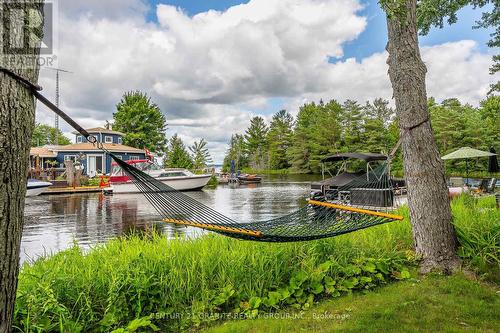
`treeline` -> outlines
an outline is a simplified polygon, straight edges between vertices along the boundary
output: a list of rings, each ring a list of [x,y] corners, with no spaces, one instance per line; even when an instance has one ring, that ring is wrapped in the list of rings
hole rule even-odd
[[[341,152],[372,152],[388,154],[399,139],[398,121],[394,109],[390,107],[388,101],[380,98],[363,104],[349,99],[341,104],[334,99],[328,102],[308,103],[301,106],[295,119],[285,110],[278,111],[268,124],[259,116],[253,118],[245,132],[232,135],[224,161],[223,170],[229,170],[233,160],[237,169],[249,168],[263,170],[287,169],[302,173],[320,173],[320,160],[326,156]],[[467,104],[462,104],[456,99],[448,99],[439,104],[431,98],[429,102],[432,123],[440,153],[445,154],[463,146],[470,146],[479,149],[487,150],[491,147],[499,148],[500,142],[500,134],[498,130],[500,107],[500,96],[492,96],[482,102],[478,109]],[[402,170],[400,152],[393,163],[393,170]],[[459,160],[449,166],[454,170],[463,169]]]

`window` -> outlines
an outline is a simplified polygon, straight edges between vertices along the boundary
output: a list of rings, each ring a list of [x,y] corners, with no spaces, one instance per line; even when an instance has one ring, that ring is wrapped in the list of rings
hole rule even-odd
[[[65,155],[64,157],[64,161],[68,161],[70,160],[74,162],[76,162],[76,160],[77,156],[75,155]]]
[[[139,160],[139,156],[130,156],[130,158],[128,159],[133,160]]]
[[[77,136],[77,143],[82,143],[82,139],[83,141],[82,137],[83,136]]]
[[[159,177],[183,177],[187,176],[184,172],[180,171],[177,171],[173,172],[169,172],[160,174]]]
[[[113,141],[112,136],[105,136],[105,143],[113,143]]]
[[[123,140],[122,141],[122,137],[118,137],[118,141],[117,139],[118,144],[122,144]]]

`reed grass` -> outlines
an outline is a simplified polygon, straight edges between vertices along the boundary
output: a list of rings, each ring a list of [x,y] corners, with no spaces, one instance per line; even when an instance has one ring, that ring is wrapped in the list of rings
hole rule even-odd
[[[277,244],[242,241],[211,234],[195,239],[180,239],[168,240],[160,235],[134,236],[112,240],[85,253],[78,246],[22,266],[20,274],[14,323],[19,331],[101,332],[119,328],[117,332],[134,331],[144,326],[152,330],[160,323],[160,329],[174,331],[202,323],[206,318],[184,317],[191,314],[210,311],[231,312],[237,303],[261,297],[287,284],[296,272],[314,273],[321,264],[327,261],[335,263],[336,267],[351,267],[355,263],[367,258],[396,260],[411,265],[412,253],[412,241],[410,223],[406,220],[382,225],[334,238],[307,242]],[[473,200],[462,197],[453,202],[454,221],[461,244],[460,254],[481,273],[490,278],[490,268],[499,262],[498,254],[500,246],[498,236],[500,212],[494,209],[494,199]],[[407,216],[407,209],[402,208],[400,213]]]

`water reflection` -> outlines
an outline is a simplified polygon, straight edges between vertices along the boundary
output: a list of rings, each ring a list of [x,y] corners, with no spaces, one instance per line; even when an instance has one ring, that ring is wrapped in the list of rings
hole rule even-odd
[[[53,253],[69,247],[76,241],[84,249],[110,238],[135,232],[140,232],[148,235],[155,229],[170,238],[185,235],[194,237],[204,232],[196,229],[162,223],[154,209],[141,194],[124,194],[109,196],[94,193],[90,194],[55,195],[26,198],[25,214],[26,218],[21,247],[21,261],[31,258],[35,258],[46,253]],[[237,221],[246,222],[270,219],[290,212],[304,204],[309,191],[309,182],[299,178],[270,177],[263,183],[235,187],[221,186],[214,190],[208,190],[186,193],[208,206]]]

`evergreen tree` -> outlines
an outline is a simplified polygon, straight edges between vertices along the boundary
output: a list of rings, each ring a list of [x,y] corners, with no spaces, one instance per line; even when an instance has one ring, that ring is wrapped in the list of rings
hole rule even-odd
[[[189,169],[193,167],[193,162],[190,155],[189,155],[183,142],[176,133],[170,139],[168,143],[167,155],[164,163],[166,168],[184,168]]]
[[[193,145],[189,147],[191,153],[193,164],[193,169],[198,170],[203,169],[207,167],[207,165],[213,162],[207,147],[206,148],[207,143],[203,138],[199,141],[195,141]]]
[[[364,126],[363,122],[363,108],[356,101],[348,100],[343,103],[343,118],[342,125],[344,130],[343,135],[343,140],[346,147],[350,147],[350,150],[357,151],[363,151],[364,149],[362,142],[362,131]]]
[[[387,128],[393,120],[395,116],[395,110],[389,107],[389,101],[385,100],[381,98],[376,98],[372,103],[368,101],[365,106],[365,112],[367,117],[372,119],[376,119],[382,122],[383,126]]]
[[[363,128],[362,143],[363,141],[363,151],[382,153],[388,154],[397,141],[392,143],[390,139],[389,128],[395,117],[395,111],[390,107],[388,101],[377,97],[372,103],[368,101],[364,107]]]
[[[275,114],[272,119],[267,136],[267,141],[269,144],[269,167],[272,169],[284,169],[290,167],[290,165],[287,154],[288,154],[288,150],[292,144],[293,128],[293,117],[285,110],[281,110]]]
[[[311,124],[311,136],[312,154],[311,159],[313,171],[319,170],[319,164],[320,160],[328,155],[339,152],[343,148],[341,142],[342,130],[341,123],[343,116],[343,110],[341,105],[335,100],[331,100],[327,104],[321,103],[318,105],[315,114],[314,120]]]
[[[266,138],[268,130],[263,118],[259,116],[256,116],[251,119],[249,128],[245,132],[245,149],[249,158],[250,167],[258,169],[262,169],[266,168],[267,164],[267,142]]]
[[[311,161],[311,157],[313,150],[313,145],[311,132],[310,130],[315,122],[314,118],[317,114],[317,108],[314,102],[309,104],[305,104],[300,107],[294,129],[293,144],[289,151],[290,158],[293,169],[298,172],[304,173],[308,173],[312,172]]]
[[[123,139],[124,144],[141,149],[146,148],[151,151],[161,154],[165,149],[167,141],[165,134],[167,126],[165,117],[157,105],[156,106],[146,94],[139,91],[134,91],[125,93],[120,101],[116,106],[117,111],[113,114],[115,130],[123,132],[125,135]]]

